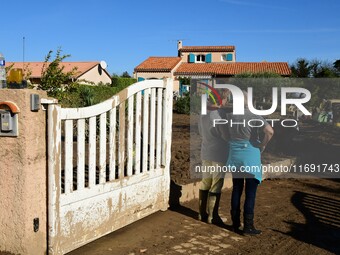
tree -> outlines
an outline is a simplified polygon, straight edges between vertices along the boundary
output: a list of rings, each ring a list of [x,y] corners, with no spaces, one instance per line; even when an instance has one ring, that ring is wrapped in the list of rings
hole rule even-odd
[[[131,77],[127,71],[123,72],[123,74],[121,76],[121,77],[126,78],[131,78]]]
[[[118,74],[114,72],[115,73],[112,73],[111,77],[119,77],[119,75]]]
[[[340,59],[336,60],[333,64],[333,66],[336,70],[338,76],[340,76]]]
[[[73,68],[71,71],[65,72],[63,66],[59,64],[66,58],[70,57],[70,55],[61,55],[61,49],[59,48],[56,52],[54,59],[51,61],[53,52],[51,49],[45,58],[45,61],[42,69],[41,82],[38,86],[38,90],[39,89],[47,91],[48,95],[60,99],[61,95],[62,97],[62,92],[66,90],[66,91],[71,87],[72,83],[72,78],[75,74],[77,68]]]
[[[30,68],[30,64],[28,63],[24,65],[23,72],[23,79],[25,80],[29,80],[32,74],[32,69]]]
[[[330,62],[326,61],[313,60],[310,65],[311,67],[311,76],[315,78],[332,78],[337,77],[336,72],[336,70]]]
[[[322,66],[322,62],[319,60],[315,59],[313,60],[309,63],[310,75],[312,77],[317,77],[319,74],[320,70]]]
[[[333,78],[338,76],[337,72],[337,65],[340,65],[340,60],[339,63],[334,62],[333,65],[330,62],[326,61],[322,61],[315,59],[310,61],[306,59],[302,58],[299,59],[297,59],[295,63],[291,65],[292,77],[305,78],[309,77],[318,78]]]
[[[301,59],[297,59],[297,61],[291,66],[292,76],[295,77],[303,78],[310,77],[310,73],[312,69],[308,60],[307,60],[303,58],[299,58]]]
[[[313,77],[318,78],[333,78],[337,77],[336,71],[331,67],[326,66],[322,66],[320,69],[320,71]]]

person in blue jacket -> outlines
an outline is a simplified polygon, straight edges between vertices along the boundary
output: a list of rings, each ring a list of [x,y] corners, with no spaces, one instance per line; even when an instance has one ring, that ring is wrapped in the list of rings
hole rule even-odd
[[[249,111],[246,102],[244,115],[234,115],[230,113],[225,116],[228,121],[227,127],[229,134],[229,154],[227,162],[228,169],[237,169],[232,174],[233,185],[231,199],[231,215],[234,232],[238,232],[240,227],[241,198],[245,186],[245,199],[243,209],[243,214],[244,224],[243,233],[254,235],[262,233],[254,227],[254,211],[257,187],[262,182],[261,154],[272,137],[274,133],[273,129],[263,117],[256,115]],[[248,93],[244,92],[245,100]]]

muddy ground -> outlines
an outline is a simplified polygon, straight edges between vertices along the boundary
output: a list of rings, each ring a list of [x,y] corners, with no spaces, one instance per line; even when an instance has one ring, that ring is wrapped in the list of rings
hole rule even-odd
[[[197,221],[197,200],[178,206],[174,206],[165,212],[159,212],[126,227],[70,253],[69,255],[90,255],[159,254],[284,254],[340,254],[340,179],[298,178],[282,179],[277,178],[266,180],[259,186],[255,210],[256,214],[256,226],[264,232],[260,236],[250,237],[237,234],[230,231],[231,221],[229,215],[231,190],[225,190],[222,195],[220,209],[220,213],[227,224],[223,227],[208,224]],[[306,162],[336,164],[340,163],[340,130],[327,125],[310,122],[303,122],[298,134],[282,136],[279,129],[271,146],[263,155],[264,162],[268,163],[273,162],[286,158],[295,158],[298,164]],[[171,171],[172,181],[179,185],[195,181],[190,178],[189,165],[190,133],[189,120],[187,115],[174,114]],[[334,173],[333,177],[339,177],[339,173]]]
[[[231,190],[224,190],[221,200],[220,213],[226,224],[224,227],[206,224],[197,220],[197,214],[198,201],[194,200],[179,206],[174,206],[164,212],[158,212],[139,221],[78,249],[68,255],[85,255],[182,254],[219,254],[223,255],[232,254],[290,254],[294,255],[335,254],[340,254],[340,179],[297,178],[283,179],[278,178],[266,180],[259,186],[255,211],[255,226],[264,232],[259,236],[251,237],[230,232],[231,221],[229,215]],[[311,122],[303,122],[298,134],[290,134],[283,137],[279,129],[268,149],[263,155],[264,162],[268,163],[273,162],[286,158],[295,158],[298,164],[306,162],[336,164],[340,164],[340,129],[329,126]],[[174,114],[171,171],[171,178],[176,184],[181,185],[194,181],[190,178],[189,165],[190,133],[189,120],[187,115]]]
[[[204,223],[197,220],[197,199],[179,207],[171,209],[165,212],[159,212],[152,215],[70,253],[69,255],[93,255],[158,254],[212,254],[270,254],[285,255],[340,254],[340,218],[339,214],[340,208],[340,201],[339,197],[340,185],[338,181],[325,179],[317,180],[278,179],[264,181],[259,188],[256,207],[256,227],[264,231],[260,236],[252,237],[236,234],[230,231],[229,202],[230,190],[224,191],[221,200],[220,214],[227,224],[224,228]]]

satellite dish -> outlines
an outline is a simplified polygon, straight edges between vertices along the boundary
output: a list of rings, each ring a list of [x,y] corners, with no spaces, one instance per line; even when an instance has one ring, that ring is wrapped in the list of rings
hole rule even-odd
[[[103,59],[101,62],[100,60],[100,65],[102,69],[106,69],[107,68],[107,64]]]

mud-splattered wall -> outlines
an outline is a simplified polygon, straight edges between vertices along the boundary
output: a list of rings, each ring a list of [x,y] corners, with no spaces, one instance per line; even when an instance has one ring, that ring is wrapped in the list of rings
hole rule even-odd
[[[34,112],[30,110],[30,94],[39,94],[40,97],[47,98],[46,93],[40,91],[25,89],[20,90],[2,89],[0,92],[0,101],[11,101],[15,103],[20,110],[18,117],[18,123],[19,133],[18,137],[0,137],[0,251],[7,251],[16,254],[35,255],[46,254],[47,246],[47,239],[46,184],[46,111],[41,110]]]

